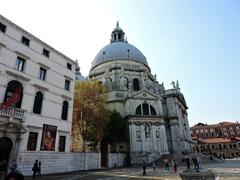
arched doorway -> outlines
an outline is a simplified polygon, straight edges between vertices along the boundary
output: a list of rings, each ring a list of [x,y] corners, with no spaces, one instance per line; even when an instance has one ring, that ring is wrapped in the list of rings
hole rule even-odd
[[[6,164],[5,166],[4,164],[4,168],[5,172],[7,171],[8,163],[10,158],[11,152],[13,145],[12,141],[10,141],[12,140],[6,137],[1,137],[0,140],[0,162],[4,162],[5,160]]]

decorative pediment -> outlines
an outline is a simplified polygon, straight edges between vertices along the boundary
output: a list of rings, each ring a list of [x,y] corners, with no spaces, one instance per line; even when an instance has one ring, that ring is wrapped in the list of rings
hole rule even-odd
[[[160,99],[158,98],[160,97],[155,94],[147,90],[143,90],[139,91],[135,93],[128,97],[128,98],[135,99],[142,99],[151,100],[155,100]]]
[[[12,121],[3,121],[5,122],[0,122],[0,128],[2,131],[14,133],[23,133],[27,132],[27,128],[23,125],[20,123],[16,123]]]

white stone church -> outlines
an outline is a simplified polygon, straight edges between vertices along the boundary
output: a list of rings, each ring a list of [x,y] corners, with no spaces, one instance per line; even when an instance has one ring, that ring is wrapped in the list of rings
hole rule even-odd
[[[187,105],[183,95],[180,90],[178,82],[172,82],[173,88],[171,89],[165,89],[163,84],[159,84],[155,76],[151,74],[151,70],[143,53],[134,46],[127,42],[124,31],[120,28],[118,22],[116,28],[112,31],[110,44],[104,47],[99,51],[94,60],[89,74],[89,78],[101,81],[107,87],[108,93],[108,108],[117,110],[123,117],[128,118],[129,126],[131,163],[141,163],[144,157],[149,162],[159,159],[162,155],[172,153],[187,152],[191,151],[191,139],[189,125],[187,115]]]

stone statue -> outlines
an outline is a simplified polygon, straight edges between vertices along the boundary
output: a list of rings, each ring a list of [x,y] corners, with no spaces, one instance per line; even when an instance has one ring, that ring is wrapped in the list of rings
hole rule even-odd
[[[151,91],[153,91],[153,84],[151,80],[147,79],[145,80],[146,86],[146,88]]]
[[[151,130],[149,125],[146,125],[145,128],[145,137],[147,137],[145,138],[150,137],[150,132]]]
[[[136,132],[136,136],[137,138],[141,138],[141,133],[138,129]]]
[[[179,81],[177,79],[176,85],[176,89],[180,90],[179,83]]]
[[[174,81],[173,80],[171,84],[173,87],[173,89],[176,89],[176,86]]]
[[[123,90],[128,90],[128,82],[127,78],[122,76],[120,79],[120,89]]]
[[[159,131],[157,129],[156,134],[156,138],[159,138]]]
[[[179,85],[179,81],[177,79],[176,84],[173,80],[171,84],[173,87],[173,89],[180,90]]]
[[[112,90],[112,82],[111,78],[107,78],[105,84],[105,85],[107,88],[107,90]]]

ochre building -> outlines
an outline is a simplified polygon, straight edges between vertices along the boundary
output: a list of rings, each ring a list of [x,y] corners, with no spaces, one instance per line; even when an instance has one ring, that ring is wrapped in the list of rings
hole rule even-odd
[[[195,142],[195,146],[193,148],[194,151],[199,152],[206,154],[213,155],[216,157],[223,158],[232,158],[239,157],[240,153],[240,124],[237,122],[228,122],[224,121],[226,122],[221,122],[217,124],[207,125],[208,124],[199,123],[191,128],[191,134],[192,138]]]

